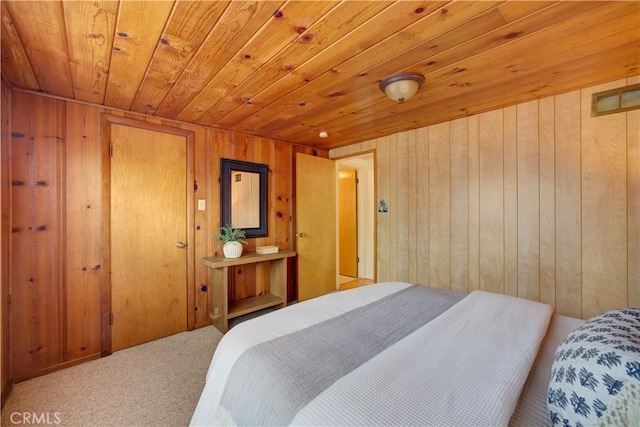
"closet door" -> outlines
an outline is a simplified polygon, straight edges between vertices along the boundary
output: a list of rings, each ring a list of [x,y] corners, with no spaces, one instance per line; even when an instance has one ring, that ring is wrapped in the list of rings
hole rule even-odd
[[[187,330],[187,269],[188,264],[187,237],[186,140],[184,136],[113,124],[111,128],[111,161],[110,248],[111,270],[112,352],[121,349]]]

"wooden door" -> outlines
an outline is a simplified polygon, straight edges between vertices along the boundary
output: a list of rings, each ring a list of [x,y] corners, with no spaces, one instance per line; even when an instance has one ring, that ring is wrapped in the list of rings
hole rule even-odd
[[[328,159],[296,153],[296,247],[298,263],[298,300],[301,301],[325,294],[336,290],[336,190],[335,167],[334,161]]]
[[[187,330],[187,255],[186,158],[186,145],[184,136],[113,124],[111,128],[112,154],[111,158],[110,253],[111,269],[112,351],[118,350]]]
[[[345,276],[358,277],[357,212],[357,175],[355,169],[340,165],[338,175],[338,202],[339,260],[339,274]]]

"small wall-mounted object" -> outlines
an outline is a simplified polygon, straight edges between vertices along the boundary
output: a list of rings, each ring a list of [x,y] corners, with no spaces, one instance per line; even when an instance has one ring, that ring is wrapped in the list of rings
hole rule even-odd
[[[384,199],[380,199],[378,205],[378,212],[381,213],[387,213],[388,211],[388,207],[387,203]]]
[[[632,110],[640,108],[640,84],[636,84],[624,87],[596,93],[592,94],[592,117]]]

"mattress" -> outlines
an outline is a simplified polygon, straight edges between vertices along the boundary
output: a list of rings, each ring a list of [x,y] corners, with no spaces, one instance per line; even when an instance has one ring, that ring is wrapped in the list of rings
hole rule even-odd
[[[224,337],[214,355],[205,387],[191,422],[195,425],[267,424],[272,425],[444,425],[550,425],[546,402],[546,389],[555,350],[560,340],[583,321],[553,314],[549,306],[527,300],[479,291],[468,295],[427,287],[395,282],[364,287],[324,296],[285,308],[237,326]],[[399,299],[395,306],[389,304],[389,299]]]
[[[554,356],[556,349],[563,339],[572,331],[582,324],[584,320],[555,314],[551,321],[545,338],[541,345],[534,363],[528,377],[509,425],[513,427],[526,427],[530,426],[543,427],[551,426],[547,404],[547,396],[549,380],[552,368]]]

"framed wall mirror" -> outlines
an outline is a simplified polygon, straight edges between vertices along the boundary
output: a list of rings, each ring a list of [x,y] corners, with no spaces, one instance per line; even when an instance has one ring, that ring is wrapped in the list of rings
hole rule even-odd
[[[247,238],[268,236],[267,199],[268,192],[267,183],[268,165],[221,158],[221,225],[231,225],[235,228],[240,228],[244,230]]]

